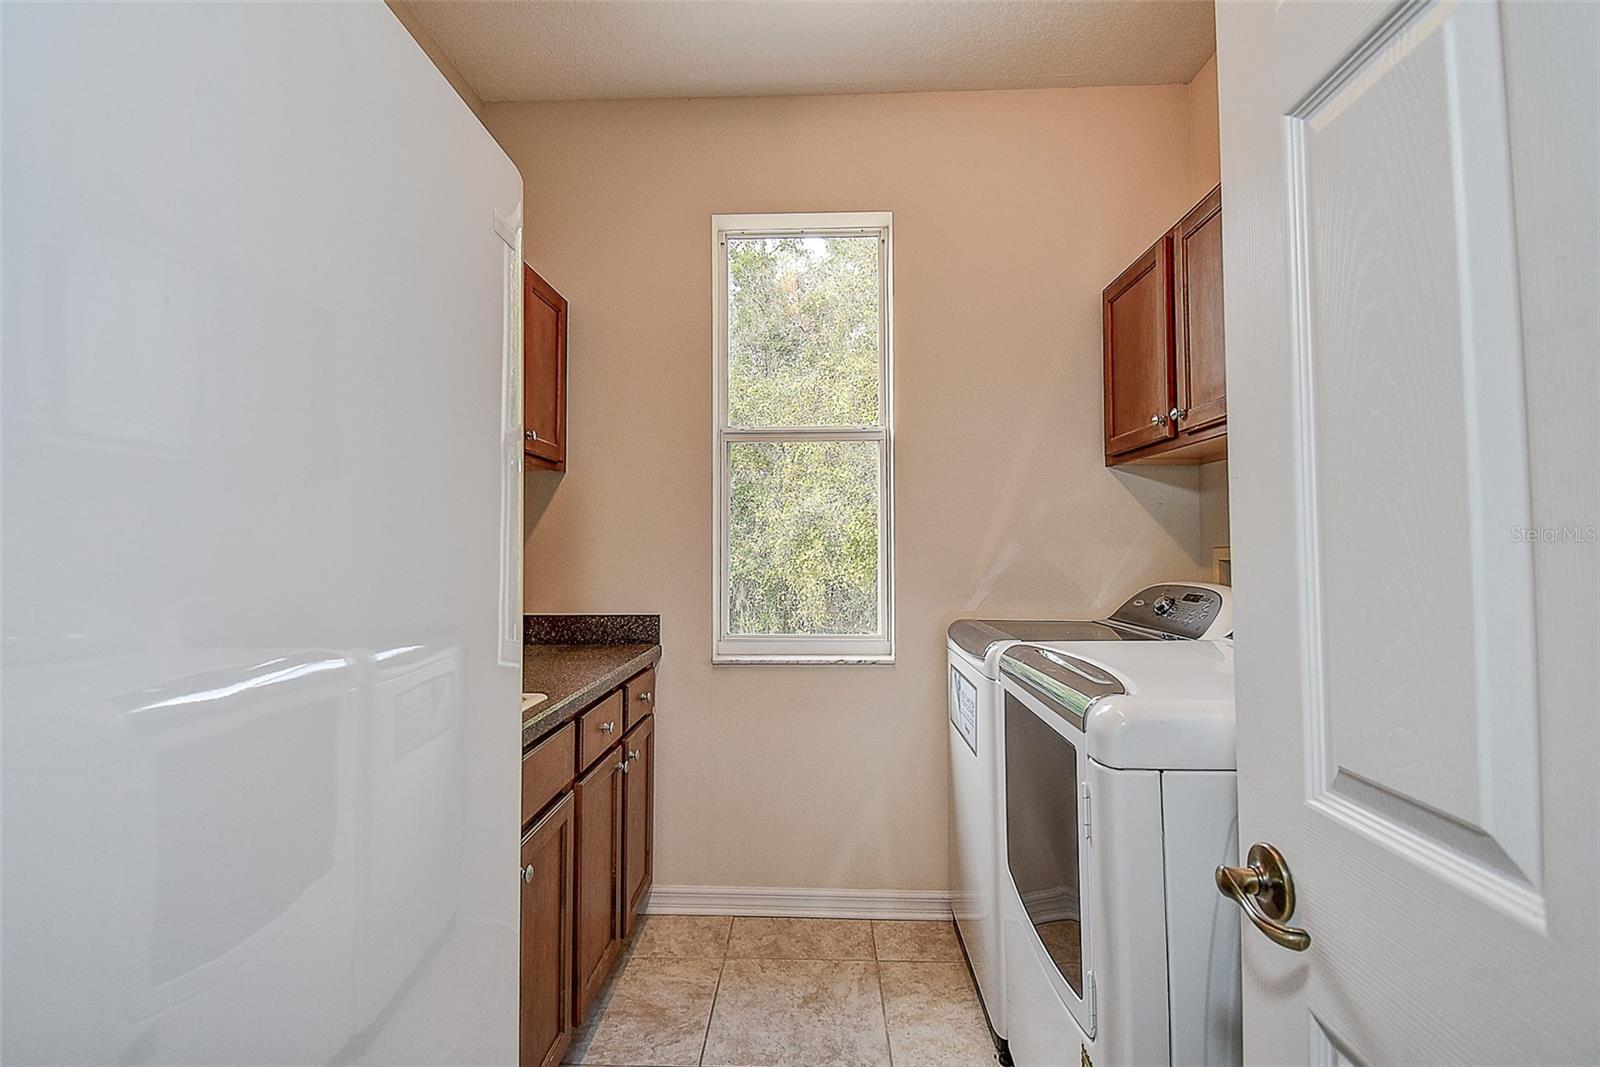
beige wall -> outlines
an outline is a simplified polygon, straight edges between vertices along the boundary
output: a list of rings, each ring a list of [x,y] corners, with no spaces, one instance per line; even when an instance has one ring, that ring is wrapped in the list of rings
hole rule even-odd
[[[1104,611],[1144,581],[1209,573],[1196,467],[1109,472],[1102,462],[1100,289],[1191,205],[1190,90],[1184,86],[806,98],[486,105],[485,120],[526,179],[526,258],[570,299],[569,473],[527,475],[526,605],[530,611],[660,611],[663,622],[657,835],[658,884],[943,889],[947,880],[944,628],[958,616],[1076,616]],[[897,663],[892,666],[711,666],[711,428],[710,217],[713,213],[883,209],[895,213]]]
[[[1221,179],[1218,88],[1216,58],[1214,54],[1188,85],[1188,146],[1191,189],[1196,200],[1208,193]]]

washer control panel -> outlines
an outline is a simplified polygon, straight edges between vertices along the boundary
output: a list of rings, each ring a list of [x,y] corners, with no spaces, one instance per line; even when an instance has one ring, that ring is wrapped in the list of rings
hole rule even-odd
[[[1167,583],[1149,587],[1134,595],[1111,616],[1111,621],[1149,630],[1169,639],[1221,638],[1232,631],[1230,593],[1226,587],[1183,583]]]

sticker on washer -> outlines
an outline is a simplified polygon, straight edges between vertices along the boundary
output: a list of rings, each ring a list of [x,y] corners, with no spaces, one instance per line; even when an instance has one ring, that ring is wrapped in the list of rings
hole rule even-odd
[[[977,693],[975,686],[957,668],[951,667],[950,721],[973,751],[974,755],[978,754]]]

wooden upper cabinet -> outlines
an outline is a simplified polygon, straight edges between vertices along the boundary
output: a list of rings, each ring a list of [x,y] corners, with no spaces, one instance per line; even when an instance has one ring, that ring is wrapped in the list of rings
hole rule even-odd
[[[561,1062],[573,1030],[572,961],[574,926],[574,802],[570,792],[524,837],[521,853],[521,942],[519,1030],[519,1060],[521,1067],[553,1067]]]
[[[1103,309],[1105,398],[1104,415],[1106,453],[1109,458],[1171,438],[1175,432],[1168,414],[1173,402],[1172,258],[1169,234],[1159,240],[1103,291]]]
[[[1129,463],[1201,463],[1226,457],[1226,391],[1223,298],[1221,186],[1199,202],[1179,223],[1105,289],[1103,297],[1106,465]]]
[[[1173,230],[1178,429],[1186,435],[1223,423],[1226,417],[1226,383],[1223,315],[1221,189],[1220,185],[1196,206]]]
[[[524,398],[525,456],[533,466],[564,472],[566,459],[566,366],[568,319],[568,302],[530,267],[524,266]]]

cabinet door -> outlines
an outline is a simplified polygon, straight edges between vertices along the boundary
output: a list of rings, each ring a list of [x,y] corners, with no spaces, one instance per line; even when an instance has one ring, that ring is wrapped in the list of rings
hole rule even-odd
[[[603,983],[622,945],[622,904],[620,884],[623,803],[622,786],[624,778],[621,745],[614,746],[575,787],[576,823],[575,1021],[581,1022],[590,1004]]]
[[[1112,456],[1167,439],[1176,433],[1167,414],[1174,401],[1173,384],[1172,277],[1171,236],[1164,236],[1109,286],[1103,292],[1104,371],[1106,455]]]
[[[627,735],[623,747],[628,766],[624,788],[623,877],[625,936],[631,936],[641,906],[653,882],[653,785],[654,773],[653,746],[654,716],[647,716]]]
[[[572,972],[574,880],[574,802],[570,792],[524,837],[521,850],[522,871],[519,1036],[519,1060],[521,1067],[548,1067],[559,1064],[571,1038],[573,1001],[571,996]]]
[[[1195,207],[1174,229],[1174,267],[1178,430],[1185,434],[1223,423],[1226,417],[1226,388],[1224,355],[1221,192],[1220,185]]]
[[[568,306],[566,300],[534,271],[524,265],[524,405],[525,453],[535,465],[556,470],[565,470],[566,359]]]

